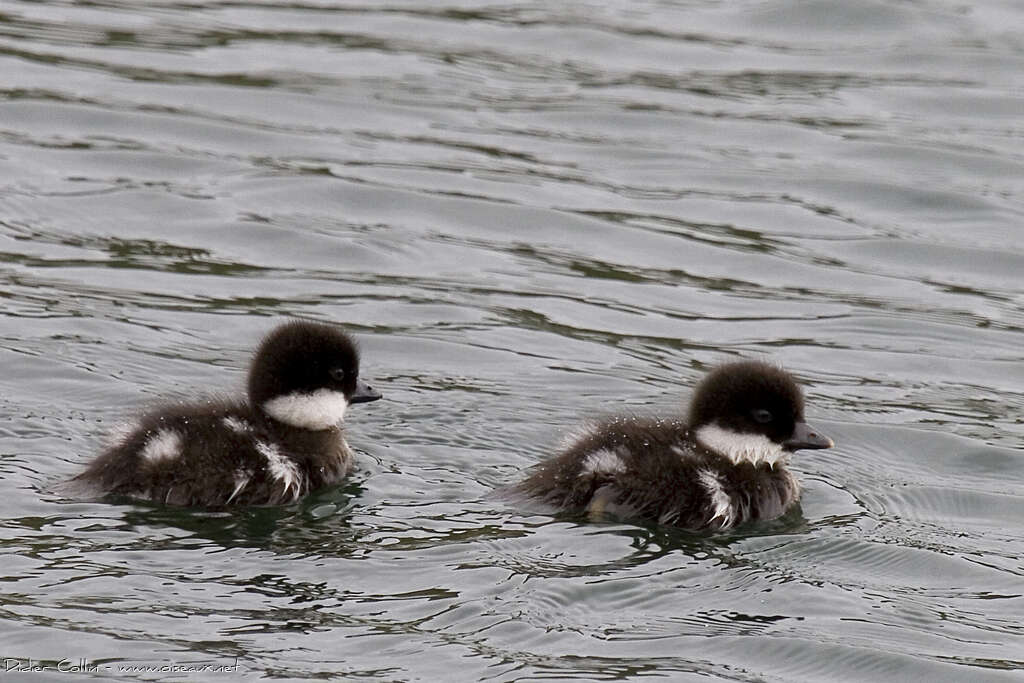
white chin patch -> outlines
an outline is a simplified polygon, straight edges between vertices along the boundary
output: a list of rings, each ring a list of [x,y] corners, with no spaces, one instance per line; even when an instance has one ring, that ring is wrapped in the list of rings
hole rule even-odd
[[[696,430],[696,438],[701,445],[725,457],[735,464],[747,462],[753,465],[767,464],[771,467],[780,462],[785,462],[789,455],[780,444],[775,443],[763,435],[742,433],[724,429],[716,425],[708,425]]]
[[[263,408],[266,413],[276,420],[295,427],[313,430],[324,430],[338,425],[343,420],[348,403],[343,393],[326,389],[320,389],[310,393],[293,393],[277,397],[264,403]]]

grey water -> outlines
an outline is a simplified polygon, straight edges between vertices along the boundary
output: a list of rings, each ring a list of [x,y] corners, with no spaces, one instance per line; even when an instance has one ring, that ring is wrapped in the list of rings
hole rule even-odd
[[[666,679],[676,681],[1024,681],[1024,5],[1014,0],[735,0],[562,2],[178,0],[1,0],[0,15],[0,649],[5,680],[243,680],[490,681]],[[241,392],[250,351],[262,334],[291,315],[340,322],[360,338],[364,374],[387,398],[351,409],[347,423],[359,468],[347,483],[287,507],[212,511],[62,499],[53,488],[95,456],[107,432],[155,400]],[[793,370],[807,390],[809,421],[837,440],[835,450],[800,453],[792,465],[805,487],[800,507],[776,522],[709,536],[615,519],[589,520],[528,510],[492,495],[546,455],[585,417],[617,412],[680,414],[694,382],[713,364],[736,357],[764,358]]]

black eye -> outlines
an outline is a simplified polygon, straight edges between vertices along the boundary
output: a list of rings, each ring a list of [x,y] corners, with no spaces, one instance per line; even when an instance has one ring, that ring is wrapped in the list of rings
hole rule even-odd
[[[773,417],[771,412],[765,409],[754,409],[751,414],[754,420],[761,424],[766,424],[772,421]]]
[[[329,374],[332,379],[339,382],[343,382],[345,379],[347,374],[344,368],[338,367],[329,370]]]

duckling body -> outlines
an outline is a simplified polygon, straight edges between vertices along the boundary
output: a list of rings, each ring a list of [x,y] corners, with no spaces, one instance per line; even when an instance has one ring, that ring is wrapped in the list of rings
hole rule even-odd
[[[382,396],[358,378],[359,356],[352,339],[335,326],[302,321],[283,324],[266,337],[256,353],[250,369],[248,400],[169,404],[145,414],[71,482],[73,486],[98,494],[115,494],[181,506],[271,505],[292,502],[317,489],[341,481],[352,468],[353,454],[345,439],[341,424],[349,404],[378,400]]]
[[[791,375],[776,367],[753,360],[719,366],[698,385],[691,403],[689,417],[658,419],[620,416],[593,423],[577,434],[559,454],[539,465],[515,490],[565,510],[633,517],[694,530],[723,530],[749,521],[773,519],[781,515],[799,499],[800,484],[786,466],[793,451],[802,448],[831,448],[831,440],[813,431],[803,420],[803,395]]]

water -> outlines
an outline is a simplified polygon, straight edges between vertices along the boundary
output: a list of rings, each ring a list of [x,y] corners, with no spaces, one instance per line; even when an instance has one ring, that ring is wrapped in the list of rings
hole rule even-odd
[[[1024,680],[1024,362],[1024,124],[1024,8],[1009,0],[840,3],[835,1],[526,3],[316,2],[5,2],[0,5],[0,514],[4,556],[0,643],[7,673],[36,666],[24,679],[66,680],[57,663],[88,679],[348,678],[385,681],[668,680],[699,681]],[[240,390],[251,345],[289,314],[344,322],[362,341],[365,373],[387,400],[352,409],[349,425],[360,468],[348,483],[290,507],[221,513],[64,501],[50,489],[85,464],[117,421],[159,396]],[[545,456],[582,417],[616,411],[678,412],[694,381],[716,362],[738,356],[778,360],[800,376],[808,392],[808,419],[839,442],[836,450],[802,453],[793,464],[806,488],[801,507],[777,522],[713,537],[618,522],[544,516],[493,499],[490,493]]]

